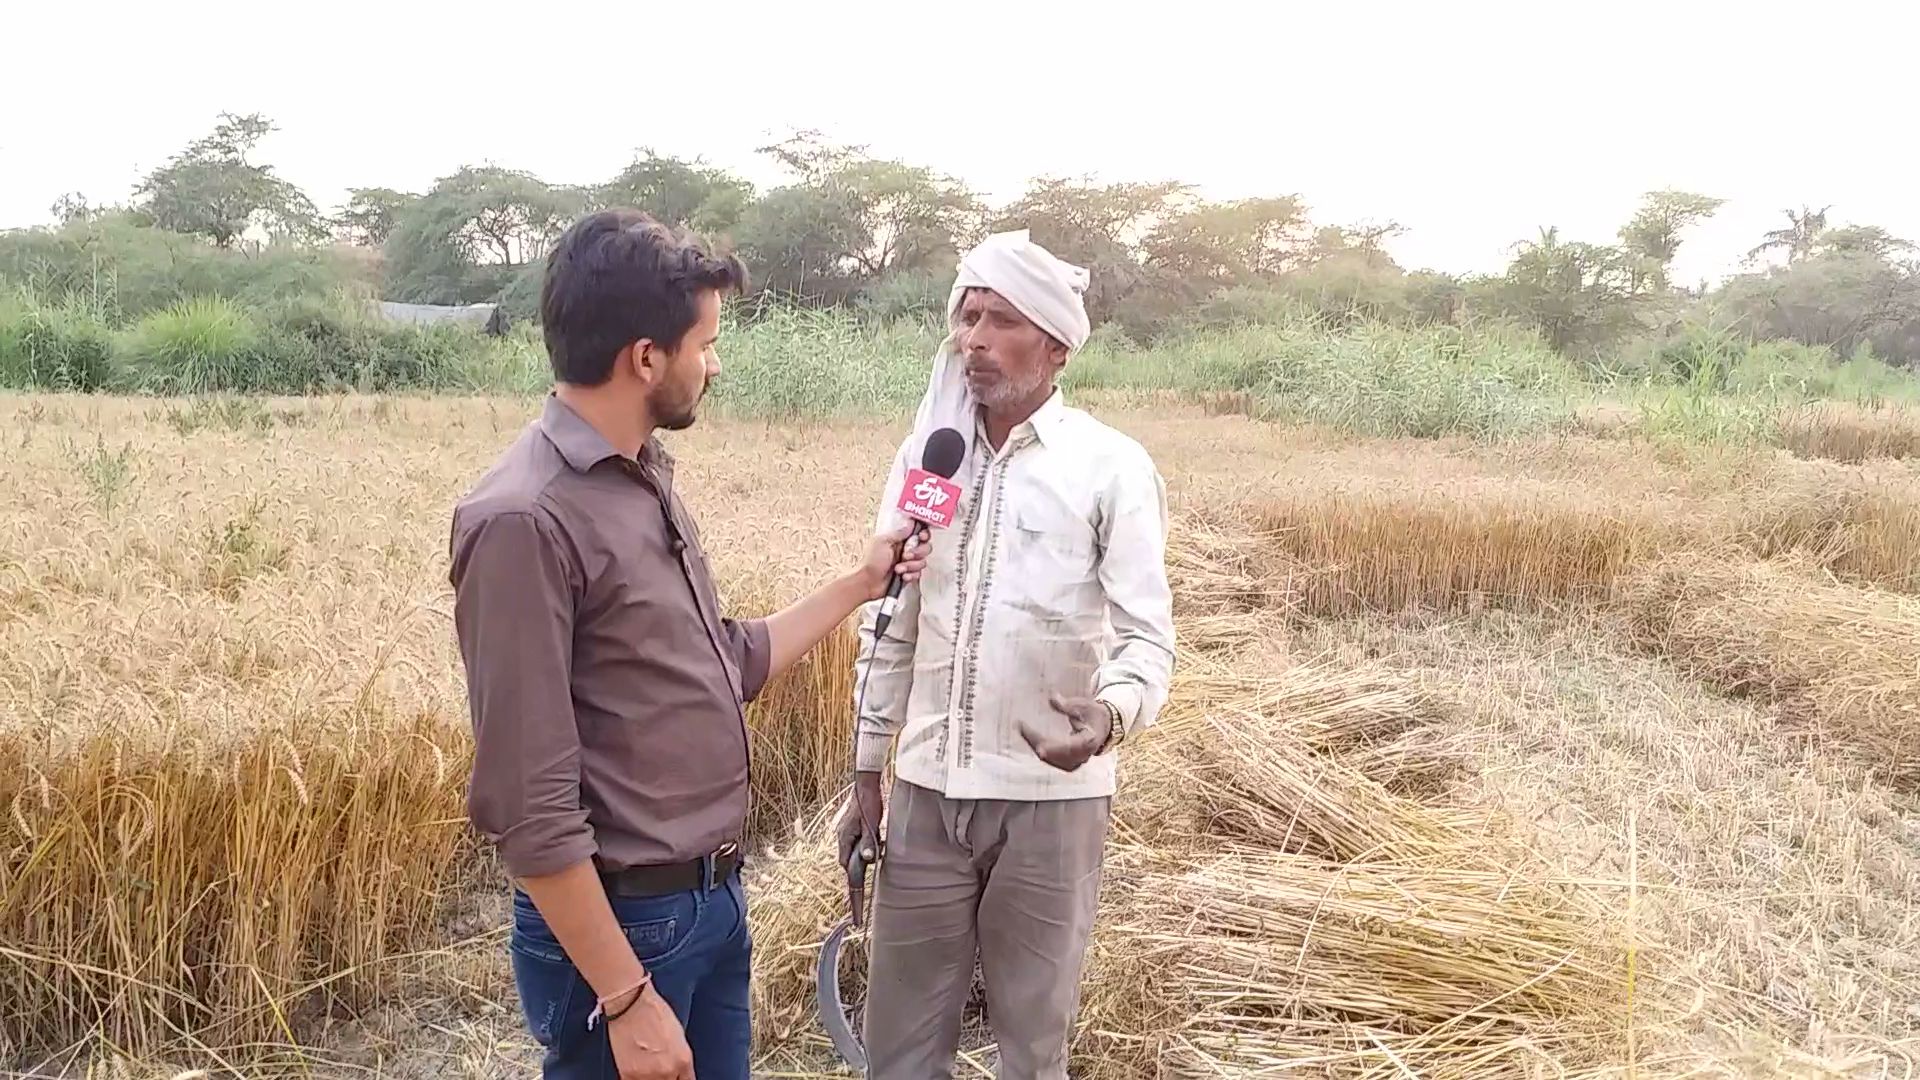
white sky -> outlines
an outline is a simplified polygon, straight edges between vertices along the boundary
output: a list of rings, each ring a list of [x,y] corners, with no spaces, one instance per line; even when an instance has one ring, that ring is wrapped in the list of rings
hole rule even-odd
[[[1832,204],[1833,222],[1878,224],[1920,243],[1920,88],[1911,75],[1920,18],[1911,0],[1717,3],[1669,0],[1264,3],[1238,12],[1213,0],[1139,6],[980,2],[947,5],[728,0],[585,3],[170,3],[0,3],[0,227],[40,224],[63,191],[112,202],[226,111],[262,111],[281,126],[256,155],[331,210],[351,185],[421,190],[463,164],[493,162],[568,183],[607,179],[641,146],[732,167],[764,186],[780,180],[751,151],[801,126],[959,176],[999,203],[1013,198],[1036,173],[1190,181],[1211,197],[1300,193],[1318,224],[1393,219],[1410,228],[1391,248],[1403,264],[1462,272],[1500,269],[1511,243],[1555,223],[1566,238],[1610,242],[1644,190],[1669,186],[1728,198],[1717,219],[1690,235],[1676,266],[1680,282],[1723,276],[1789,206]]]

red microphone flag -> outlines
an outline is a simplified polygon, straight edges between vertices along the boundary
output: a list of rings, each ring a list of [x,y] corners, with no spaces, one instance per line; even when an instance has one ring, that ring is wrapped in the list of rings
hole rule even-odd
[[[910,468],[906,473],[896,508],[904,515],[932,528],[943,529],[952,525],[960,498],[960,488],[951,481],[924,469]]]

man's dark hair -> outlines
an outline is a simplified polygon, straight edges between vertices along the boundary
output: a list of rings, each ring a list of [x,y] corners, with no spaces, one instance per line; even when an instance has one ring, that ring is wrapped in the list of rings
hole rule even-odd
[[[737,256],[712,254],[698,238],[671,229],[637,209],[615,209],[593,213],[571,225],[549,255],[541,295],[543,333],[552,370],[559,381],[579,385],[600,385],[609,379],[618,351],[644,337],[667,349],[676,349],[697,318],[697,296],[706,289],[746,291],[747,271]]]

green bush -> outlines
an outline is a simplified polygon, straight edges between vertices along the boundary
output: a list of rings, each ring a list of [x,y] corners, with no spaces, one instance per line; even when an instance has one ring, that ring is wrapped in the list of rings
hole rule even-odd
[[[1733,371],[1742,365],[1749,343],[1729,330],[1695,324],[1688,327],[1654,346],[1652,368],[1658,377],[1665,381],[1716,390],[1726,388]]]
[[[0,300],[0,385],[25,389],[40,389],[67,392],[88,392],[112,389],[121,382],[122,374],[114,351],[111,333],[92,313],[72,302],[52,306],[28,294]]]
[[[1867,403],[1920,398],[1920,382],[1909,372],[1885,364],[1862,342],[1848,360],[1839,363],[1830,347],[1783,339],[1752,341],[1736,328],[1689,322],[1660,337],[1651,339],[1624,356],[1624,367],[1653,385],[1685,387],[1696,393],[1720,393],[1792,401],[1827,399]]]
[[[1495,325],[1472,330],[1448,326],[1420,328],[1365,322],[1343,332],[1328,331],[1307,315],[1288,323],[1196,331],[1143,349],[1089,349],[1071,362],[1062,381],[1070,388],[1166,390],[1187,393],[1238,391],[1251,395],[1264,415],[1333,426],[1366,434],[1426,437],[1445,435],[1499,436],[1536,429],[1569,419],[1577,379],[1571,366],[1531,333]]]
[[[1277,414],[1370,435],[1428,437],[1456,435],[1498,437],[1538,430],[1570,420],[1577,377],[1572,365],[1533,334],[1501,327],[1471,331],[1449,326],[1422,329],[1366,323],[1345,334],[1293,339],[1271,356],[1259,394]]]
[[[203,297],[181,302],[141,319],[122,340],[122,355],[142,387],[158,392],[195,394],[217,391],[278,391],[305,380],[272,368],[278,358],[269,344],[271,340],[248,313],[233,301],[215,297]]]
[[[913,271],[902,273],[892,273],[863,287],[854,302],[854,309],[866,318],[882,321],[904,318],[937,322],[944,320],[954,274],[950,272]]]
[[[51,301],[81,303],[102,314],[114,327],[197,296],[223,296],[252,308],[299,296],[322,295],[354,282],[370,286],[378,275],[368,253],[333,247],[270,246],[260,251],[222,250],[196,238],[145,226],[135,215],[109,214],[54,229],[25,229],[0,232],[0,283],[28,288]]]
[[[864,321],[837,310],[783,307],[767,309],[751,321],[728,326],[718,346],[722,372],[712,391],[716,405],[736,415],[814,418],[862,414],[911,408],[924,392],[931,358],[941,336],[929,323],[916,320]]]

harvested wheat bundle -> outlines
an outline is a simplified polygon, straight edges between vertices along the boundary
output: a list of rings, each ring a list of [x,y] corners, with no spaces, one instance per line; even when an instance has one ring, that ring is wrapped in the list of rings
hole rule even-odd
[[[1756,696],[1779,703],[1789,715],[1854,748],[1874,770],[1905,787],[1920,783],[1920,599],[1839,583],[1800,557],[1742,564],[1691,556],[1669,559],[1644,571],[1628,590],[1626,607],[1630,628],[1642,646],[1666,654],[1686,670],[1731,693]]]
[[[1144,840],[1169,830],[1236,836],[1276,848],[1344,859],[1384,859],[1455,841],[1433,833],[1434,816],[1394,790],[1445,773],[1455,755],[1424,737],[1423,717],[1431,706],[1402,687],[1367,673],[1304,667],[1265,676],[1236,671],[1223,662],[1189,664],[1177,677],[1167,713],[1137,749],[1115,812],[1120,830]],[[1379,769],[1377,779],[1362,768]]]
[[[1199,1075],[1247,1075],[1267,1066],[1316,1067],[1325,1075],[1363,1075],[1398,1062],[1424,1076],[1532,1076],[1538,1068],[1598,1065],[1619,1049],[1627,1027],[1629,1002],[1624,942],[1604,905],[1576,889],[1552,885],[1518,867],[1453,856],[1416,863],[1344,864],[1275,852],[1242,849],[1172,873],[1151,873],[1139,882],[1130,925],[1113,929],[1107,946],[1122,951],[1134,942],[1165,957],[1162,992],[1184,1003],[1187,1021],[1167,1049],[1176,1070]]]
[[[844,874],[837,868],[833,823],[838,807],[837,800],[795,827],[793,840],[749,858],[745,881],[750,896],[749,915],[754,944],[752,988],[756,1043],[791,1056],[808,1052],[832,1054],[814,1013],[814,974],[821,944],[836,922],[846,914],[847,898]],[[864,934],[849,939],[842,957],[842,970],[864,982]],[[858,983],[849,982],[848,990],[856,990]]]
[[[1174,612],[1180,621],[1183,643],[1191,634],[1197,641],[1213,639],[1208,623],[1215,623],[1229,636],[1248,612],[1271,611],[1290,613],[1299,604],[1298,591],[1307,569],[1270,545],[1248,542],[1254,528],[1240,506],[1189,511],[1181,515],[1173,528],[1166,560],[1174,591]],[[1220,643],[1235,643],[1233,637],[1220,637]],[[1245,640],[1243,622],[1237,628]]]

